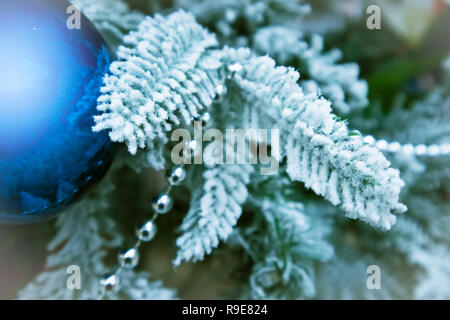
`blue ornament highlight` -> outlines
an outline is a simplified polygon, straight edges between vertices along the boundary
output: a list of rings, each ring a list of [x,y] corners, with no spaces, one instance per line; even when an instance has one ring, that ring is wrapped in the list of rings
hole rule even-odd
[[[115,149],[106,133],[92,133],[92,126],[103,77],[108,70],[114,56],[97,30],[85,16],[81,14],[80,29],[70,30],[67,26],[67,8],[72,4],[63,0],[0,0],[1,5],[0,16],[0,223],[27,223],[42,220],[53,216],[74,202],[105,174],[112,161]]]

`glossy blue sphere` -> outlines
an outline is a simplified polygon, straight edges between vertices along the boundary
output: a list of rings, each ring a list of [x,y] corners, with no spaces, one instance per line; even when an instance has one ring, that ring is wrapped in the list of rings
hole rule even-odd
[[[67,23],[69,2],[62,0],[0,0],[0,212],[0,223],[27,223],[42,220],[53,216],[72,203],[105,174],[112,161],[115,148],[106,133],[92,133],[93,120],[104,74],[108,71],[113,55],[99,33],[86,17],[81,14],[80,29],[69,29]]]

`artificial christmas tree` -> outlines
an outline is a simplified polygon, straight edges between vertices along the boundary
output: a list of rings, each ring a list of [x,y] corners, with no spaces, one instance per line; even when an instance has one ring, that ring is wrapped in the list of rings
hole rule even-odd
[[[382,30],[367,30],[363,14],[351,14],[355,9],[368,7],[366,2],[351,1],[340,7],[325,1],[309,4],[297,1],[258,0],[187,1],[139,3],[133,10],[122,0],[73,1],[96,26],[116,53],[117,58],[105,74],[92,130],[100,134],[107,132],[112,141],[122,147],[108,175],[84,200],[57,218],[58,233],[50,244],[46,270],[18,294],[20,298],[57,299],[92,298],[123,299],[163,299],[193,297],[180,283],[174,285],[179,292],[165,288],[155,279],[150,280],[144,264],[146,252],[155,265],[166,265],[172,260],[174,270],[165,271],[166,285],[186,263],[204,261],[205,265],[192,264],[192,270],[203,267],[218,284],[218,274],[234,284],[214,293],[214,298],[225,297],[261,299],[344,298],[449,298],[448,180],[449,134],[447,128],[449,69],[449,50],[444,46],[429,62],[418,65],[419,59],[405,54],[400,62],[389,58],[394,52],[427,50],[426,44],[419,50],[416,34],[412,45],[406,40],[399,45],[371,51],[363,50],[373,45],[363,36],[369,32],[379,32],[370,39],[391,41],[398,36],[393,28],[383,24]],[[222,161],[220,155],[235,147],[227,139],[199,164],[192,160],[177,167],[173,162],[174,132],[181,128],[195,136],[195,122],[203,127],[225,132],[230,129],[275,131],[279,134],[266,141],[259,135],[246,135],[244,149],[238,149],[234,161]],[[82,275],[81,290],[67,290],[66,270],[69,265],[79,265]],[[252,161],[264,145],[270,147],[269,159],[277,163],[276,173],[261,174],[268,162]],[[448,20],[448,6],[442,1],[432,1],[438,9],[430,6],[439,36],[439,24]],[[181,158],[196,157],[201,142],[204,153],[214,139],[188,142]],[[367,284],[368,270],[381,270],[381,289]],[[160,245],[159,238],[177,245],[176,253],[167,249],[165,255],[151,249]],[[167,181],[146,168],[170,172]],[[133,235],[133,226],[137,218],[146,220]],[[361,63],[361,77],[359,64],[347,60],[346,53]],[[339,46],[341,50],[327,47],[327,41]],[[151,197],[159,194],[152,206]],[[217,266],[214,261],[228,261]]]

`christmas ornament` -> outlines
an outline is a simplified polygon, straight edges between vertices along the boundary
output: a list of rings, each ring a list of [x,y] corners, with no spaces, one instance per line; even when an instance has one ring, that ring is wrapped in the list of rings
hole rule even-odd
[[[23,223],[41,220],[52,216],[72,203],[105,174],[112,160],[115,148],[106,133],[92,133],[93,117],[96,113],[96,103],[104,74],[108,71],[113,55],[100,34],[84,15],[75,11],[69,2],[58,0],[2,0],[0,17],[0,222]],[[79,21],[70,25],[68,21],[78,17]]]

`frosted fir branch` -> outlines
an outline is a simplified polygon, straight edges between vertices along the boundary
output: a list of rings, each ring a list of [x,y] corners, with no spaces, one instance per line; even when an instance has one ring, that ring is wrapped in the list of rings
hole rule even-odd
[[[425,276],[421,277],[415,289],[414,295],[416,299],[450,299],[450,294],[448,290],[450,283],[450,277],[448,276],[450,272],[450,251],[447,245],[429,245],[430,246],[425,249],[414,251],[411,256],[412,261],[422,266],[425,270]]]
[[[46,263],[46,270],[39,275],[19,293],[19,299],[88,299],[96,297],[100,289],[97,279],[107,270],[103,260],[108,251],[119,247],[122,241],[121,237],[116,231],[114,222],[107,213],[108,204],[105,197],[113,189],[110,181],[104,181],[101,186],[100,193],[87,198],[58,217],[56,224],[58,231],[55,237],[48,245],[47,250],[53,253],[48,256]],[[66,283],[68,276],[66,270],[71,264],[80,267],[81,275],[81,290],[71,290],[67,288]]]
[[[225,241],[231,234],[242,212],[242,205],[245,201],[248,194],[246,185],[249,181],[253,168],[249,165],[211,165],[206,168],[201,177],[196,179],[197,180],[193,186],[193,193],[189,210],[180,227],[181,234],[178,238],[176,242],[179,248],[176,259],[173,262],[176,267],[184,261],[189,261],[194,262],[203,260],[205,255],[211,253],[213,249],[217,247],[220,241]]]
[[[46,260],[45,271],[36,276],[34,280],[18,293],[19,299],[48,299],[65,300],[80,299],[84,300],[97,298],[100,291],[99,279],[110,269],[103,260],[110,251],[121,248],[124,240],[118,231],[115,220],[110,217],[108,196],[114,189],[109,177],[83,200],[58,217],[56,224],[58,231],[54,238],[47,246],[47,251],[50,253]],[[129,271],[124,273],[120,290],[115,294],[109,294],[107,299],[175,299],[175,294],[173,290],[163,288],[160,281],[153,282],[149,281],[149,273]],[[70,274],[67,273],[67,268],[74,265],[80,267],[81,289],[69,289],[66,284]]]
[[[281,155],[273,155],[280,160],[287,157],[287,171],[292,180],[304,182],[306,187],[323,196],[335,205],[341,205],[348,217],[357,218],[384,229],[389,229],[395,222],[395,213],[405,212],[406,207],[399,202],[400,191],[404,184],[397,170],[389,168],[390,164],[378,150],[362,143],[361,139],[354,139],[344,123],[337,121],[331,112],[330,102],[313,93],[305,94],[297,83],[299,74],[291,68],[275,67],[275,62],[268,57],[254,57],[249,50],[225,49],[224,57],[232,61],[240,61],[244,70],[235,76],[234,81],[250,103],[244,104],[245,109],[253,109],[253,112],[247,110],[241,111],[242,115],[250,114],[259,116],[257,120],[253,119],[251,124],[263,128],[280,128]]]
[[[392,235],[393,242],[400,252],[404,253],[411,265],[419,266],[421,270],[413,289],[414,294],[413,298],[420,299],[449,299],[448,289],[449,285],[448,268],[450,257],[448,226],[450,222],[449,210],[450,206],[447,195],[450,178],[449,154],[450,144],[449,116],[450,106],[450,57],[443,62],[444,71],[442,83],[438,85],[423,99],[414,103],[411,109],[404,108],[401,99],[384,124],[382,133],[385,137],[398,140],[402,145],[403,150],[406,146],[410,151],[412,144],[416,144],[415,151],[408,162],[404,164],[403,174],[412,172],[416,162],[420,162],[424,168],[416,173],[408,188],[408,193],[405,194],[404,200],[410,208],[408,216],[409,220],[402,219]],[[391,129],[394,124],[396,131]]]
[[[446,225],[445,216],[445,212],[442,207],[434,212],[432,204],[428,203],[426,211],[420,211],[421,207],[414,206],[407,218],[405,217],[399,220],[395,228],[391,230],[388,237],[371,238],[367,236],[367,233],[361,232],[362,240],[366,247],[366,253],[371,252],[376,255],[380,256],[384,256],[386,250],[390,250],[394,252],[400,257],[402,262],[407,261],[410,268],[416,268],[419,272],[420,276],[416,277],[411,298],[420,299],[448,299],[449,296],[447,288],[450,283],[448,276],[450,256],[450,251],[448,245],[448,237],[445,231],[441,232],[437,235],[433,235],[426,221],[433,221],[433,224]],[[394,287],[389,286],[390,291],[395,291]],[[419,197],[419,201],[425,200]],[[403,286],[399,283],[398,287]],[[422,214],[426,212],[426,216]]]
[[[293,299],[310,298],[314,297],[316,293],[315,291],[314,278],[309,274],[313,273],[311,266],[306,267],[300,267],[297,265],[292,265],[290,270],[289,277],[284,276],[280,274],[280,261],[274,257],[268,256],[263,263],[258,263],[254,266],[250,280],[250,292],[252,299]],[[283,282],[289,283],[288,289],[283,286]]]
[[[360,141],[348,137],[348,132],[343,124],[335,123],[329,127],[315,128],[308,123],[296,120],[296,116],[289,119],[294,126],[293,133],[294,138],[287,136],[286,150],[288,165],[287,171],[293,180],[303,181],[306,187],[325,197],[335,205],[341,205],[349,218],[358,218],[382,229],[389,229],[394,224],[396,219],[394,213],[403,213],[407,208],[399,202],[399,195],[404,183],[399,177],[399,171],[389,168],[390,164],[378,150],[365,145]],[[330,105],[321,104],[319,108],[327,114]],[[325,122],[319,125],[327,125]],[[319,129],[316,133],[314,129]]]
[[[126,143],[131,154],[136,154],[139,149],[147,149],[149,159],[160,159],[159,163],[148,163],[159,170],[164,166],[161,146],[168,142],[167,133],[176,126],[183,124],[189,124],[199,111],[209,106],[214,98],[216,86],[219,82],[218,70],[221,66],[220,62],[209,55],[206,49],[216,45],[217,39],[196,23],[193,15],[179,11],[167,17],[157,15],[153,18],[147,17],[140,25],[138,30],[124,37],[124,45],[120,47],[117,54],[119,59],[110,66],[111,75],[105,77],[101,96],[98,101],[98,110],[103,113],[96,117],[94,131],[109,130],[112,141]]]
[[[377,136],[384,139],[376,140],[370,136],[365,137],[364,141],[371,143],[391,156],[396,166],[400,167],[403,176],[409,175],[409,191],[406,195],[406,199],[411,205],[411,215],[418,211],[418,216],[422,215],[424,208],[429,207],[428,211],[446,212],[445,207],[435,209],[436,204],[442,204],[443,200],[436,198],[446,187],[450,177],[450,168],[449,164],[450,150],[450,66],[446,67],[446,63],[444,62],[443,82],[435,87],[422,99],[414,103],[411,108],[405,108],[403,99],[399,98],[390,115],[383,120],[383,124]],[[423,165],[423,170],[415,170],[418,164]],[[433,225],[442,225],[434,223],[429,223]]]
[[[332,50],[328,52],[324,52],[324,47],[323,38],[318,35],[313,35],[310,42],[304,39],[303,33],[291,28],[280,26],[270,26],[259,30],[254,36],[253,41],[253,46],[258,53],[271,55],[280,65],[290,65],[296,67],[301,75],[300,84],[306,93],[313,92],[318,92],[330,101],[334,110],[341,114],[346,114],[352,111],[364,108],[368,105],[368,86],[366,81],[359,79],[359,66],[355,63],[345,63],[337,64],[342,57],[341,51],[337,49]]]
[[[409,254],[414,247],[421,246],[427,238],[419,226],[409,219],[410,213],[399,218],[395,226],[388,233],[372,228],[367,225],[353,222],[336,216],[336,209],[322,202],[313,203],[313,206],[307,206],[311,216],[318,215],[323,219],[324,214],[334,220],[330,226],[332,231],[329,237],[329,242],[333,244],[335,251],[334,257],[316,269],[316,285],[318,294],[316,298],[321,299],[387,299],[412,298],[413,283],[410,281],[404,282],[398,271],[403,274],[410,271],[411,265],[407,262]],[[382,275],[382,290],[368,290],[366,285],[368,276],[367,269],[371,265],[376,265],[380,267]],[[385,254],[390,251],[390,255]]]
[[[149,281],[150,276],[149,273],[141,271],[139,272],[131,270],[123,270],[120,275],[121,289],[115,294],[107,296],[110,299],[120,299],[143,300],[172,300],[177,298],[175,290],[165,288],[161,281]]]
[[[101,33],[109,45],[115,50],[122,42],[123,36],[132,30],[135,30],[144,17],[144,15],[136,11],[131,11],[128,5],[121,0],[72,0],[72,3],[82,11],[95,25]]]
[[[448,155],[450,147],[450,66],[449,66],[443,83],[435,88],[423,99],[414,103],[411,109],[405,109],[401,101],[395,105],[393,112],[387,118],[383,126],[384,135],[399,141],[401,144],[409,144],[422,145],[420,154],[427,154],[424,145],[435,145],[432,149],[433,153],[440,153],[440,151]],[[436,149],[436,147],[442,147],[442,150]]]
[[[238,46],[249,46],[259,54],[267,54],[276,60],[278,64],[295,66],[302,75],[301,84],[304,89],[310,92],[318,91],[333,103],[332,108],[342,115],[368,106],[368,86],[366,81],[359,79],[359,66],[355,63],[338,63],[342,55],[338,48],[325,53],[322,36],[314,35],[310,41],[306,40],[302,32],[298,31],[298,16],[308,15],[311,10],[310,5],[296,0],[292,1],[278,0],[247,1],[235,0],[210,1],[206,0],[189,1],[179,1],[178,5],[193,13],[200,23],[209,27],[218,34],[222,42]],[[242,29],[247,33],[242,35]]]
[[[439,180],[437,172],[442,165],[436,167],[432,167],[431,172],[432,177],[427,177],[426,171],[414,186],[413,186],[405,199],[407,203],[411,208],[409,215],[412,215],[417,222],[420,223],[427,235],[434,241],[447,244],[450,243],[450,234],[446,231],[450,222],[450,204],[445,192],[450,177],[447,167],[444,178]]]
[[[296,19],[300,16],[310,13],[311,9],[310,5],[298,0],[262,0],[258,1],[250,0],[219,0],[215,1],[207,0],[178,0],[176,6],[193,13],[197,19],[201,24],[206,26],[218,34],[222,42],[226,43],[237,42],[242,45],[249,46],[248,39],[244,38],[241,31],[245,29],[248,34],[256,33],[257,29],[268,24],[274,24],[285,23]]]
[[[381,264],[379,258],[366,253],[356,252],[351,252],[347,253],[341,252],[337,252],[336,257],[322,266],[317,273],[316,281],[317,293],[316,299],[347,300],[352,300],[359,299],[370,300],[399,299],[412,298],[410,294],[409,289],[404,283],[400,282],[397,274],[399,269],[403,270],[404,266],[400,266],[396,268],[392,268],[386,263]],[[368,275],[366,271],[368,266],[372,265],[377,260],[382,272],[382,290],[369,290],[366,285]],[[342,248],[346,244],[340,244]]]
[[[396,299],[401,298],[444,299],[448,297],[444,289],[448,282],[445,276],[445,263],[449,260],[448,237],[445,228],[448,221],[444,220],[446,211],[443,207],[434,209],[432,203],[436,206],[439,202],[435,200],[422,204],[427,197],[417,199],[417,203],[407,202],[410,209],[407,216],[402,216],[388,234],[375,229],[368,228],[364,225],[349,225],[348,222],[336,220],[333,230],[332,241],[337,250],[336,257],[320,268],[317,284],[320,293],[319,298],[332,299]],[[367,280],[365,269],[370,265],[374,263],[380,267],[383,275],[382,286],[383,290],[367,290],[361,287],[361,283]],[[444,229],[438,234],[447,238],[433,237],[428,227],[437,227],[436,223]],[[413,279],[404,279],[398,275],[399,267],[403,273],[418,272],[418,276]],[[419,297],[417,289],[423,285],[423,296]],[[386,257],[387,250],[393,254]],[[319,207],[316,214],[324,210]]]
[[[255,213],[254,222],[247,228],[237,231],[234,236],[243,246],[249,252],[249,256],[255,261],[250,275],[248,292],[244,297],[254,299],[290,299],[313,298],[316,293],[314,281],[315,274],[313,266],[314,262],[320,261],[325,262],[333,256],[333,248],[326,242],[325,237],[329,231],[326,221],[306,215],[303,205],[297,202],[289,201],[280,196],[281,190],[270,190],[276,194],[269,197],[250,198],[250,205]]]

